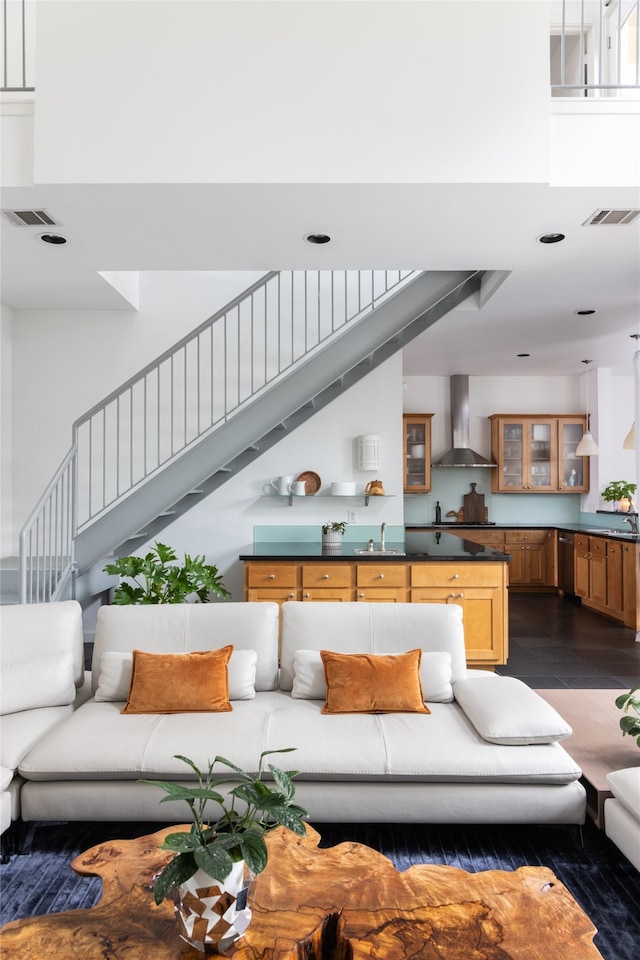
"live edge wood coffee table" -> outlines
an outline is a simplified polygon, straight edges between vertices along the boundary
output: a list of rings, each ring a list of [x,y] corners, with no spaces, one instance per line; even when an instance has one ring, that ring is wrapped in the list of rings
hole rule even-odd
[[[360,843],[343,843],[328,849],[318,849],[319,835],[310,827],[304,840],[279,828],[268,836],[269,863],[255,883],[252,922],[247,932],[227,954],[237,960],[463,960],[595,960],[602,957],[592,942],[596,929],[565,888],[546,867],[522,867],[514,871],[489,871],[472,874],[453,867],[421,865],[399,874],[387,858]],[[101,899],[96,907],[10,922],[0,932],[0,956],[5,960],[200,960],[205,956],[178,939],[171,902],[155,906],[152,893],[152,879],[172,855],[158,849],[166,834],[182,828],[171,827],[135,840],[110,842],[96,846],[74,860],[72,867],[79,874],[101,876],[104,885]]]

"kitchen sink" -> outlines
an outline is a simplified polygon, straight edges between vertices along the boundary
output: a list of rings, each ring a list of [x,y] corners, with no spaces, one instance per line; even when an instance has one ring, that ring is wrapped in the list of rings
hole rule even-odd
[[[379,549],[356,548],[354,551],[357,555],[370,556],[389,556],[393,555],[400,556],[406,556],[405,552],[399,549],[392,548],[383,550]]]
[[[636,534],[629,530],[623,530],[600,528],[590,528],[585,530],[586,533],[592,533],[606,535],[611,535],[627,537],[638,537],[640,534]]]

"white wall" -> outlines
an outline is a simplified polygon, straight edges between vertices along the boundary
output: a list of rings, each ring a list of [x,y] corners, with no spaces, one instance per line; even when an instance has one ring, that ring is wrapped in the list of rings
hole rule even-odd
[[[389,2],[211,2],[132,0],[104,3],[51,0],[38,6],[38,29],[49,41],[38,46],[38,97],[35,177],[37,182],[224,182],[548,182],[549,165],[548,104],[549,8],[536,0]]]
[[[13,500],[13,480],[12,476],[13,460],[12,440],[13,436],[12,418],[13,414],[12,389],[13,379],[12,371],[13,337],[13,312],[0,305],[0,556],[16,555],[17,551],[13,535],[13,520],[12,516]]]

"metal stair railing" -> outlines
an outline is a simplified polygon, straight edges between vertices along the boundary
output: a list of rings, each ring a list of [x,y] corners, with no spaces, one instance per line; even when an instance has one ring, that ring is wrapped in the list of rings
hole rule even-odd
[[[19,564],[20,578],[20,603],[43,602],[57,600],[74,574],[74,505],[76,450],[74,445],[62,462],[21,531]]]
[[[120,501],[260,397],[355,322],[361,320],[417,276],[421,271],[356,270],[352,271],[292,271],[267,274],[96,405],[73,424],[73,446],[20,534],[21,602],[40,602],[57,598],[73,571],[75,538]]]

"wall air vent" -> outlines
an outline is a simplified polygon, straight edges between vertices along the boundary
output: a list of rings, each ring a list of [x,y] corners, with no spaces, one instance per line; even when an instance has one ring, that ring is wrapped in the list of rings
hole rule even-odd
[[[60,226],[60,222],[55,220],[46,210],[2,210],[2,215],[15,226]]]
[[[598,209],[582,225],[625,225],[633,223],[640,215],[640,209]]]

